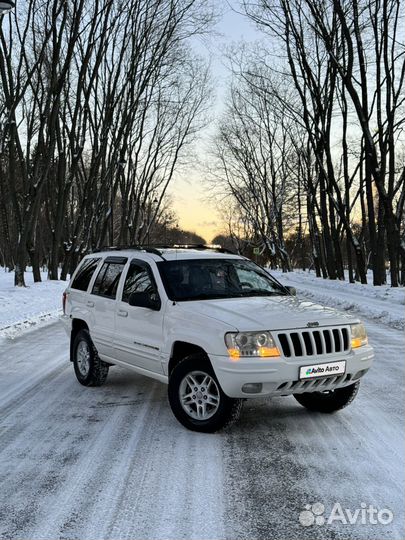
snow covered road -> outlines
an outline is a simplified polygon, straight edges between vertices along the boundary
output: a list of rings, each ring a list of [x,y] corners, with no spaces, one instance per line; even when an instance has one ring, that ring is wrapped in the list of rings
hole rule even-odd
[[[0,538],[32,540],[62,538],[90,540],[101,539],[241,538],[258,539],[327,538],[400,539],[404,537],[403,513],[404,493],[404,340],[402,331],[368,321],[369,338],[377,353],[376,363],[364,380],[358,397],[350,407],[335,415],[310,414],[291,397],[246,402],[240,422],[227,431],[212,435],[197,434],[185,430],[173,417],[167,402],[165,386],[117,367],[112,368],[106,385],[100,388],[83,388],[77,382],[68,359],[68,340],[58,321],[12,339],[4,338],[0,345]],[[345,524],[340,522],[306,527],[300,524],[299,516],[306,504],[323,503],[326,519],[336,501],[354,512],[362,503],[392,510],[395,519],[389,524]]]

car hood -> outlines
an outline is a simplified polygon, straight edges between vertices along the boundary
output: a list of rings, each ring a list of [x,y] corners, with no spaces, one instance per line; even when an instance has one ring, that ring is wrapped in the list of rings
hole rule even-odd
[[[276,330],[302,328],[312,325],[307,323],[317,323],[321,326],[342,325],[358,322],[358,319],[334,309],[322,306],[309,301],[303,301],[291,296],[273,296],[271,297],[258,297],[236,298],[190,301],[180,303],[182,309],[190,313],[191,321],[193,314],[199,314],[233,326],[239,331],[262,330]]]

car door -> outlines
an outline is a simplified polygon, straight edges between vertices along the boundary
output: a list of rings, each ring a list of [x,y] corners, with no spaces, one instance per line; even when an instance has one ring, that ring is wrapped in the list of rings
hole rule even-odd
[[[146,308],[129,305],[129,296],[135,292],[145,292],[154,291],[157,295],[159,294],[150,264],[142,260],[134,259],[129,264],[117,304],[116,309],[116,325],[114,341],[114,353],[116,359],[146,370],[157,373],[163,373],[161,362],[161,350],[163,334],[163,307],[158,311]]]
[[[112,358],[114,354],[113,344],[115,325],[116,297],[118,286],[127,258],[116,256],[110,256],[105,259],[94,282],[87,304],[93,315],[92,318],[93,323],[90,330],[92,339],[100,355]]]

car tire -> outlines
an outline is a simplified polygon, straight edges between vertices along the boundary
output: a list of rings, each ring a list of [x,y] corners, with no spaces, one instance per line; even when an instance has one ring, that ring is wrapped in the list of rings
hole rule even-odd
[[[73,361],[75,373],[78,380],[83,386],[92,386],[94,387],[103,385],[107,378],[110,365],[99,359],[98,353],[92,341],[88,330],[82,329],[75,336],[73,344]]]
[[[332,413],[340,410],[346,407],[353,401],[357,394],[360,386],[360,381],[354,382],[354,384],[326,392],[314,392],[310,393],[294,394],[295,399],[303,406],[312,411],[316,411],[326,413]]]
[[[213,433],[236,422],[240,414],[243,400],[231,398],[225,395],[206,356],[198,353],[187,356],[176,365],[170,375],[168,389],[169,402],[174,415],[181,424],[191,430],[206,433]]]

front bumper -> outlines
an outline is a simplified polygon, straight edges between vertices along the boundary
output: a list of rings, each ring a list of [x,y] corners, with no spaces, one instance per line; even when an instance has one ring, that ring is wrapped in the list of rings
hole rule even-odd
[[[235,398],[244,398],[274,395],[287,395],[299,393],[328,390],[349,385],[358,380],[368,371],[372,364],[374,356],[373,348],[368,345],[345,353],[330,354],[321,356],[311,356],[291,358],[278,357],[273,359],[257,358],[242,358],[235,361],[226,356],[210,355],[212,365],[222,389],[227,396]],[[346,360],[346,372],[342,375],[311,379],[299,380],[299,367],[332,362]],[[262,392],[254,393],[242,392],[242,387],[249,383],[262,383]]]

